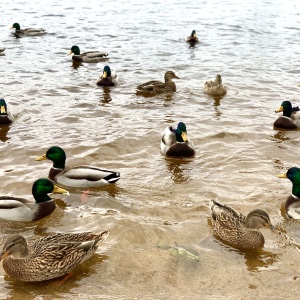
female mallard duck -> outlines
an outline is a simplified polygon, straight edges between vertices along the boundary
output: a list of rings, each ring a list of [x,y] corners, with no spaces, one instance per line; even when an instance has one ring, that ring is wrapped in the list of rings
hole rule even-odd
[[[96,251],[100,243],[106,239],[109,235],[108,231],[103,231],[98,234],[94,234],[90,232],[77,233],[71,234],[64,234],[60,233],[46,237],[43,237],[27,243],[24,237],[20,234],[10,235],[4,244],[0,259],[3,260],[3,268],[8,275],[12,278],[19,281],[34,282],[47,280],[59,277],[68,274],[61,282],[65,281],[71,275],[70,273],[76,266],[90,258]]]
[[[119,173],[90,166],[76,166],[71,168],[65,167],[66,155],[63,149],[57,146],[53,146],[43,155],[35,159],[37,161],[48,159],[53,162],[53,167],[50,169],[48,177],[55,182],[64,186],[79,188],[100,187],[111,184],[117,182],[120,178],[120,173]]]
[[[275,111],[276,113],[283,112],[283,114],[279,116],[275,122],[274,123],[274,128],[283,129],[296,129],[300,127],[300,114],[296,112],[300,110],[299,109],[298,107],[293,108],[290,101],[283,101],[280,107],[276,110]]]
[[[171,126],[166,127],[166,128],[163,133],[163,135],[161,141],[161,151],[164,155],[176,157],[190,157],[194,155],[195,155],[195,149],[193,144],[191,140],[187,137],[187,133],[186,126],[183,122],[179,122],[177,128],[175,129]]]
[[[161,93],[172,92],[176,92],[176,84],[171,80],[175,78],[179,80],[179,76],[178,78],[173,71],[168,71],[165,73],[164,80],[165,78],[165,83],[159,81],[153,80],[137,86],[137,94],[148,94],[153,95]]]
[[[287,199],[285,203],[285,210],[288,216],[295,219],[300,219],[300,169],[296,167],[291,167],[286,173],[277,175],[280,178],[288,178],[292,183],[292,193]]]
[[[14,121],[14,117],[8,112],[7,107],[6,101],[4,99],[0,99],[0,125],[6,125],[10,124]]]
[[[193,30],[190,36],[186,37],[186,42],[191,43],[195,43],[199,42],[199,40],[196,34],[196,32],[197,31]]]
[[[4,56],[5,54],[5,49],[7,48],[0,48],[0,56]]]
[[[68,55],[75,54],[71,57],[74,61],[92,63],[96,63],[104,60],[108,58],[108,53],[104,52],[96,51],[92,51],[81,53],[80,54],[80,50],[78,46],[74,45],[75,46],[72,46],[70,51]]]
[[[218,74],[216,77],[217,78],[213,81],[207,81],[205,82],[204,91],[207,94],[213,97],[221,97],[227,94],[227,87],[222,84],[222,80],[221,75]]]
[[[32,194],[35,200],[35,202],[22,198],[15,197],[9,196],[0,196],[0,218],[7,220],[14,221],[20,221],[24,222],[29,221],[35,221],[40,219],[52,213],[56,207],[55,202],[47,195],[50,193],[54,193],[69,194],[67,191],[54,185],[48,178],[42,178],[35,181],[32,187]]]
[[[42,28],[33,28],[21,29],[19,23],[14,23],[10,29],[14,29],[15,27],[15,34],[19,34],[23,35],[34,36],[44,34],[46,33],[46,30]]]
[[[264,244],[264,237],[259,230],[261,228],[266,227],[272,230],[273,232],[278,233],[278,231],[271,223],[269,216],[265,211],[258,209],[253,210],[246,216],[244,216],[233,209],[214,200],[211,200],[210,207],[212,215],[212,222],[214,233],[215,235],[233,247],[245,250],[253,250],[262,247]]]
[[[97,85],[102,86],[115,86],[117,83],[117,76],[115,72],[116,71],[112,71],[109,66],[105,66],[103,70],[103,73],[99,78],[97,82]]]

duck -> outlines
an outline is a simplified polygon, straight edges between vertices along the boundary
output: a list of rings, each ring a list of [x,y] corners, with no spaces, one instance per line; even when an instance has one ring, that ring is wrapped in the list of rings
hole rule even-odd
[[[296,167],[292,167],[291,169],[290,167],[286,173],[282,173],[277,176],[280,178],[288,178],[292,183],[292,192],[290,196],[287,199],[285,203],[285,209],[286,213],[290,218],[295,219],[300,219],[300,168]]]
[[[41,35],[46,33],[46,30],[42,28],[33,28],[21,29],[20,24],[18,23],[14,23],[10,29],[15,29],[15,34],[21,35],[25,35],[32,36]]]
[[[181,79],[172,71],[167,71],[164,77],[165,81],[164,83],[159,81],[153,80],[137,86],[137,94],[142,94],[155,95],[161,93],[172,92],[176,92],[176,86],[172,79]]]
[[[161,151],[163,155],[174,157],[190,157],[195,155],[195,148],[192,142],[187,135],[187,131],[185,123],[179,122],[176,129],[171,126],[167,126],[163,133],[161,141]]]
[[[115,72],[116,71],[111,70],[109,66],[105,66],[102,74],[99,78],[96,84],[100,86],[115,86],[117,83],[117,76]]]
[[[222,80],[221,75],[218,74],[216,77],[217,78],[213,81],[206,81],[204,87],[204,92],[209,95],[213,97],[221,97],[226,95],[227,93],[227,87],[222,84]]]
[[[196,32],[194,29],[191,34],[191,35],[186,37],[186,42],[191,43],[195,43],[199,42],[199,40],[196,34]]]
[[[213,199],[210,203],[211,217],[214,234],[223,241],[233,247],[242,250],[255,250],[263,247],[265,240],[263,235],[258,229],[265,227],[270,229],[275,233],[280,233],[271,223],[269,215],[263,210],[259,209],[255,209],[249,212],[246,217],[232,208]]]
[[[120,179],[120,173],[113,171],[102,169],[92,166],[84,166],[66,167],[65,163],[66,161],[66,155],[64,150],[60,147],[56,146],[51,146],[44,155],[36,158],[35,160],[38,161],[49,159],[54,163],[49,172],[48,178],[53,181],[60,185],[76,188],[83,188],[100,187],[112,184],[116,182]]]
[[[14,117],[8,112],[7,107],[6,101],[2,98],[0,98],[0,125],[6,125],[10,124],[14,121]]]
[[[0,260],[3,260],[2,264],[5,272],[13,279],[18,281],[33,282],[38,282],[57,278],[66,275],[61,281],[61,283],[71,276],[71,272],[76,266],[92,257],[99,246],[109,235],[109,231],[103,231],[95,234],[91,232],[73,233],[58,233],[27,242],[23,235],[17,234],[10,235],[5,242],[1,253]]]
[[[45,178],[40,178],[33,183],[32,190],[32,194],[36,202],[24,198],[9,196],[0,196],[0,218],[6,220],[12,221],[29,222],[38,220],[46,216],[51,214],[54,210],[56,206],[54,200],[47,194],[52,193],[58,193],[62,194],[69,195],[68,191],[57,186],[52,183],[49,179]]]
[[[96,63],[104,60],[108,58],[108,54],[107,52],[93,51],[92,51],[81,53],[80,49],[77,45],[73,45],[75,46],[72,46],[68,55],[75,54],[71,57],[74,61],[92,63]]]
[[[6,48],[0,47],[0,56],[4,56],[5,54],[5,52]]]
[[[299,109],[298,107],[292,107],[292,105],[290,101],[283,101],[280,107],[274,112],[278,113],[283,112],[283,114],[278,116],[278,117],[274,123],[274,125],[273,125],[275,129],[288,129],[288,130],[292,129],[296,129],[300,127],[300,114],[298,113]]]

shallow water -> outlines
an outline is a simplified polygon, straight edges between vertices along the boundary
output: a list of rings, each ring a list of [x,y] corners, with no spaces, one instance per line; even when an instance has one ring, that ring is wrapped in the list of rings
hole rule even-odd
[[[291,182],[277,178],[277,174],[292,166],[299,166],[298,148],[299,132],[275,131],[272,125],[276,117],[274,111],[284,99],[298,105],[299,84],[299,1],[243,1],[212,0],[208,1],[114,1],[107,6],[95,1],[26,1],[2,2],[0,9],[2,17],[0,47],[7,47],[6,56],[0,57],[1,92],[17,121],[11,126],[0,128],[1,170],[1,194],[30,197],[32,184],[37,178],[47,176],[51,161],[35,162],[34,158],[43,154],[51,145],[58,145],[65,149],[69,165],[88,164],[119,171],[122,177],[115,186],[89,191],[84,197],[81,190],[70,190],[72,195],[57,201],[58,209],[48,217],[33,223],[1,222],[1,245],[8,234],[19,232],[31,239],[57,232],[110,230],[110,235],[91,259],[76,269],[73,276],[60,287],[52,288],[51,282],[31,284],[12,281],[0,267],[0,299],[79,299],[209,299],[298,298],[300,251],[281,236],[264,231],[266,241],[264,249],[255,255],[237,251],[221,243],[211,235],[208,202],[215,198],[245,213],[256,207],[268,211],[273,223],[297,238],[297,221],[289,226],[281,211],[281,205],[291,191]],[[180,160],[165,158],[160,153],[160,136],[166,125],[175,125],[180,121],[184,121],[197,152],[195,158]],[[181,79],[176,81],[177,93],[148,98],[135,96],[135,86],[148,80],[162,80],[166,70],[173,70]],[[74,43],[83,50],[106,50],[111,58],[105,63],[74,65],[67,54]],[[222,100],[214,100],[203,93],[204,82],[215,78],[219,72],[229,92]],[[159,241],[171,246],[176,243],[200,252],[200,262],[170,255],[170,251],[157,248]],[[105,90],[95,84],[105,64],[116,70],[120,79],[117,87]],[[23,27],[44,27],[48,32],[45,36],[17,38],[8,30],[15,21]],[[195,28],[201,41],[194,48],[185,43],[184,39]]]

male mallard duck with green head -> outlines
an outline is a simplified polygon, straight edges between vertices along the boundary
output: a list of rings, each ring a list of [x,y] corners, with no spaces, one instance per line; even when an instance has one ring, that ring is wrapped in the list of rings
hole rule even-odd
[[[91,166],[76,166],[71,168],[65,166],[66,156],[65,151],[61,148],[56,146],[52,146],[44,155],[35,159],[37,161],[48,159],[53,162],[53,166],[50,170],[48,175],[49,179],[61,185],[69,187],[80,188],[102,187],[103,186],[112,184],[116,182],[120,179],[120,173]]]
[[[186,42],[191,43],[195,43],[199,42],[199,40],[196,34],[196,32],[197,31],[193,30],[190,36],[186,37]]]
[[[172,126],[167,126],[163,133],[161,141],[161,151],[164,155],[168,156],[177,157],[190,157],[195,155],[195,149],[192,141],[188,138],[186,126],[183,122],[179,122],[177,128],[173,128]]]
[[[45,178],[40,178],[33,183],[32,190],[32,194],[35,200],[35,202],[28,200],[24,198],[8,196],[0,196],[0,218],[7,220],[14,221],[20,221],[24,222],[31,221],[35,221],[40,219],[52,213],[56,206],[54,201],[47,194],[52,193],[69,194],[68,191],[58,187],[52,183],[49,179]]]
[[[239,213],[230,207],[222,204],[212,199],[210,206],[212,217],[212,222],[214,233],[215,235],[233,247],[243,250],[254,250],[260,248],[264,245],[264,237],[258,229],[265,227],[271,229],[273,232],[278,233],[278,231],[271,223],[269,216],[265,211],[258,209],[253,210],[246,216]]]
[[[100,76],[96,84],[100,86],[115,86],[117,83],[117,76],[115,71],[111,70],[109,66],[105,66],[103,70],[103,74]]]
[[[221,97],[226,95],[227,91],[227,87],[222,84],[222,80],[221,75],[218,74],[216,77],[217,78],[213,81],[207,81],[205,82],[204,91],[207,94],[213,97]]]
[[[33,28],[21,29],[20,24],[18,23],[14,23],[10,29],[15,29],[15,34],[20,35],[25,35],[32,36],[41,35],[46,33],[46,30],[42,28]]]
[[[76,266],[90,258],[96,251],[100,243],[106,239],[109,235],[108,231],[103,231],[98,234],[94,234],[90,232],[77,233],[71,234],[64,234],[60,233],[27,242],[23,236],[19,234],[9,236],[4,244],[0,259],[3,260],[3,269],[11,278],[18,281],[33,282],[37,282],[51,279],[67,275],[61,282],[65,281],[71,274],[71,272]]]
[[[174,92],[176,92],[176,84],[171,80],[175,78],[179,80],[179,76],[178,78],[173,71],[167,71],[164,77],[165,81],[164,83],[159,81],[153,80],[137,86],[137,95],[141,94],[154,95],[161,93]]]
[[[108,54],[107,52],[93,51],[92,51],[81,53],[80,49],[77,45],[73,45],[75,46],[72,46],[70,51],[68,55],[75,54],[71,57],[74,61],[91,63],[95,63],[103,61],[107,59],[108,58]]]
[[[0,125],[6,125],[10,124],[14,121],[14,117],[8,112],[7,107],[6,101],[4,99],[0,98]]]
[[[292,183],[292,193],[287,199],[285,203],[285,210],[288,216],[294,219],[300,219],[300,169],[296,167],[291,167],[286,173],[280,174],[277,176],[280,178],[288,178]]]
[[[283,112],[283,114],[278,117],[273,126],[278,129],[296,129],[300,127],[300,114],[296,112],[300,111],[299,110],[298,106],[293,108],[291,102],[289,101],[283,101],[280,107],[274,112],[278,113]]]

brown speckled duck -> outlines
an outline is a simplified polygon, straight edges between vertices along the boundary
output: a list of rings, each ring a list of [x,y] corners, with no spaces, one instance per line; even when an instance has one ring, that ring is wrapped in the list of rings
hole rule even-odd
[[[222,80],[221,75],[218,74],[216,77],[217,78],[213,81],[206,81],[204,87],[204,92],[209,95],[213,97],[221,97],[226,95],[227,91],[227,87],[222,84]]]
[[[72,270],[78,265],[91,257],[97,249],[100,243],[106,239],[109,234],[107,230],[98,234],[94,234],[90,232],[67,234],[61,233],[38,239],[27,243],[24,237],[18,234],[9,236],[4,245],[0,260],[3,260],[3,268],[8,275],[12,278],[19,281],[35,282],[47,280],[59,277],[68,274],[63,281],[69,277]]]
[[[253,210],[246,216],[239,213],[230,207],[222,204],[212,199],[210,206],[212,217],[212,222],[214,233],[215,235],[233,247],[243,250],[253,250],[262,247],[264,244],[264,237],[259,230],[261,228],[266,227],[272,230],[273,232],[278,233],[278,231],[271,223],[269,216],[265,211],[258,209]]]
[[[297,107],[293,108],[291,102],[289,101],[283,101],[280,107],[274,112],[278,113],[283,112],[283,114],[279,116],[276,120],[273,125],[275,129],[286,129],[290,130],[292,129],[296,129],[300,127],[300,119],[299,108]]]
[[[176,84],[171,80],[175,78],[179,80],[179,76],[178,78],[173,71],[168,71],[165,73],[164,80],[165,78],[165,83],[159,81],[153,80],[137,86],[137,94],[144,94],[153,95],[161,93],[172,92],[176,92]]]

